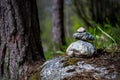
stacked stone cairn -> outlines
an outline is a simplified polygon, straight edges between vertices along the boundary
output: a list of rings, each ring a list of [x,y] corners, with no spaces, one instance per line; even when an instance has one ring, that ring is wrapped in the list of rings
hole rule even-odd
[[[73,36],[74,38],[78,40],[78,41],[71,43],[69,47],[67,48],[66,52],[68,56],[73,57],[91,57],[95,54],[96,50],[93,44],[92,44],[89,42],[94,40],[94,36],[87,32],[86,32],[85,28],[81,27],[77,30],[77,33],[74,33]]]

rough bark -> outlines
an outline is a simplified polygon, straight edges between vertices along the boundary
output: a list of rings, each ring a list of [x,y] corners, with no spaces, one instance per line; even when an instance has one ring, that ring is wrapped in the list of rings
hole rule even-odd
[[[0,0],[0,76],[1,76],[6,80],[10,79],[13,80],[27,80],[27,75],[29,70],[29,66],[33,64],[32,63],[37,61],[39,60],[43,60],[44,58],[43,51],[40,40],[40,35],[39,22],[38,18],[37,9],[36,0]]]
[[[58,50],[62,50],[62,45],[63,45],[67,44],[65,42],[64,26],[64,10],[63,12],[64,8],[64,1],[62,0],[53,0],[53,14],[52,12],[53,20],[53,31],[52,29],[53,36],[53,40],[55,44],[54,45],[54,51]]]

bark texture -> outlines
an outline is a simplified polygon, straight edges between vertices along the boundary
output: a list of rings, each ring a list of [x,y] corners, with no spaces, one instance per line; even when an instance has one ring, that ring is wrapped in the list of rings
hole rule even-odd
[[[36,0],[0,0],[0,76],[2,76],[4,80],[9,80],[7,79],[16,80],[27,80],[27,76],[26,76],[28,73],[29,65],[30,65],[34,62],[38,61],[39,60],[43,60],[44,58],[43,51],[40,40],[40,35],[39,22],[38,18],[37,9]]]
[[[53,40],[55,44],[54,45],[54,51],[58,50],[62,50],[62,45],[63,45],[67,44],[65,42],[64,26],[64,1],[62,0],[53,0],[53,14],[52,12],[53,20],[53,31],[52,29],[53,36]]]

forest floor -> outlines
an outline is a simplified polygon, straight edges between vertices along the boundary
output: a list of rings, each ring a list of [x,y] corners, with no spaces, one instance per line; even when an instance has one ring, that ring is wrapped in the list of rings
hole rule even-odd
[[[120,75],[120,52],[111,53],[111,52],[104,51],[101,49],[99,49],[96,51],[102,55],[97,56],[93,58],[87,58],[89,59],[81,58],[81,60],[85,59],[84,60],[86,63],[95,64],[95,65],[109,67],[110,65],[114,65],[116,67],[108,69],[110,70],[109,73],[112,73],[114,71],[118,72]],[[103,78],[104,79],[100,78],[100,79],[95,77],[91,77],[90,74],[92,73],[84,73],[83,75],[79,74],[77,74],[74,76],[68,77],[64,80],[107,80]],[[115,80],[120,80],[120,78],[118,79]]]
[[[92,64],[96,64],[94,65],[108,67],[112,65],[115,66],[113,68],[109,68],[109,73],[111,73],[115,71],[119,74],[117,75],[120,75],[120,52],[116,52],[112,53],[113,52],[103,51],[102,49],[98,49],[97,51],[100,55],[101,53],[101,55],[90,58],[85,59],[87,58],[80,58],[79,61],[85,61],[85,63]],[[66,78],[63,80],[107,80],[104,78],[100,78],[92,76],[91,77],[91,72],[86,72],[82,74],[76,74],[72,76]],[[34,67],[35,71],[32,72],[35,72],[31,74],[29,80],[40,80],[40,75],[39,74],[40,68],[40,64],[42,63],[37,63],[37,66]],[[61,56],[66,56],[64,55],[57,55],[54,57]],[[118,79],[114,79],[116,80],[120,80],[120,78]]]

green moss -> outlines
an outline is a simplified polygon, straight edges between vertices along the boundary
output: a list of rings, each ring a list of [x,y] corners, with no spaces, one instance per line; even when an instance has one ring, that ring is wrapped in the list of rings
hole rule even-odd
[[[61,62],[65,64],[62,65],[65,67],[71,65],[75,65],[79,60],[79,58],[71,58],[69,57],[65,59]]]
[[[40,76],[39,72],[35,72],[37,73],[33,73],[30,77],[29,80],[41,80],[40,77]]]

